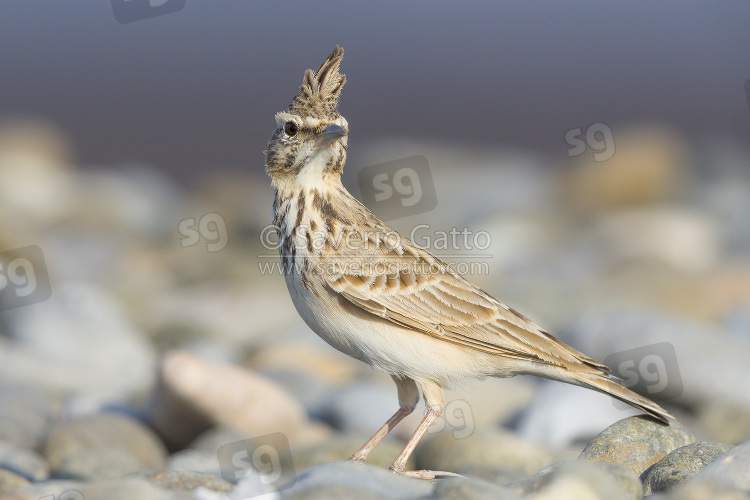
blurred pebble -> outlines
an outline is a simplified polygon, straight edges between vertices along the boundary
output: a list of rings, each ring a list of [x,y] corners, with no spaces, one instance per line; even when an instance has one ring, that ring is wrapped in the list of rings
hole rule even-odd
[[[676,449],[668,454],[641,474],[645,495],[658,492],[666,492],[674,489],[679,485],[695,475],[719,456],[730,450],[734,446],[725,443],[705,442],[697,442]]]
[[[460,473],[472,473],[476,467],[484,471],[480,477],[487,478],[490,470],[509,481],[527,476],[556,460],[553,452],[543,446],[526,441],[507,431],[493,428],[481,428],[468,437],[458,438],[449,430],[425,438],[416,449],[418,468]]]
[[[295,434],[303,433],[308,422],[304,409],[284,388],[261,376],[241,367],[207,361],[187,352],[177,351],[166,354],[162,362],[159,385],[151,400],[149,412],[150,420],[159,433],[171,444],[183,447],[211,424],[217,424],[238,429],[253,437],[274,432],[284,432],[291,440]]]
[[[750,440],[733,448],[715,459],[698,473],[696,478],[715,480],[733,487],[739,489],[750,491]]]
[[[675,400],[685,405],[701,407],[720,400],[750,409],[750,391],[737,389],[746,386],[748,373],[747,362],[750,357],[750,339],[739,339],[725,335],[722,330],[712,325],[669,315],[660,312],[638,309],[625,310],[604,310],[586,313],[576,322],[565,329],[561,338],[593,358],[603,360],[609,355],[637,348],[645,348],[666,342],[673,346],[677,360],[668,357],[656,347],[653,353],[663,361],[666,374],[679,372],[680,380],[660,379],[659,383],[666,383],[668,388],[681,389],[681,395]],[[658,394],[653,394],[654,398],[658,400]]]
[[[598,237],[605,247],[602,251],[620,265],[639,260],[660,262],[672,266],[680,272],[689,273],[699,273],[711,270],[717,262],[720,254],[720,244],[718,230],[715,222],[705,213],[683,207],[671,207],[662,206],[617,212],[602,215],[597,222],[595,230]]]
[[[0,441],[0,469],[11,471],[21,476],[30,481],[39,481],[47,479],[49,475],[49,465],[44,457],[31,449],[18,447],[15,445]]]
[[[283,498],[306,498],[303,493],[312,488],[332,486],[343,486],[355,490],[365,490],[379,496],[393,500],[405,500],[431,494],[433,487],[432,482],[397,475],[385,469],[364,463],[338,462],[320,464],[310,468],[298,474],[296,481],[290,488],[281,487],[279,490]],[[292,495],[303,495],[296,497]]]
[[[739,406],[730,402],[722,401],[716,401],[711,404],[703,405],[696,409],[698,422],[712,438],[723,443],[739,444],[744,442],[750,440],[750,407],[743,406]]]
[[[345,485],[319,485],[289,494],[282,497],[285,500],[348,500],[352,499],[371,500],[388,500],[388,498],[379,494],[360,487],[349,486]]]
[[[172,470],[188,472],[198,472],[213,475],[217,477],[222,477],[216,452],[212,453],[207,451],[191,449],[184,449],[170,455],[167,466],[167,470]]]
[[[62,215],[68,207],[68,203],[72,197],[72,189],[75,183],[72,169],[68,166],[71,158],[71,148],[68,140],[59,129],[46,122],[28,120],[0,123],[0,214],[12,214],[12,217],[2,217],[4,224],[9,224],[13,231],[3,237],[9,237],[14,234],[19,236],[32,234],[35,230]]]
[[[287,304],[286,290],[279,287],[276,294],[273,286],[260,290],[258,286],[248,286],[246,282],[228,285],[226,281],[179,287],[158,295],[143,305],[141,320],[148,325],[149,331],[158,332],[159,340],[170,348],[182,348],[186,341],[185,332],[189,332],[200,339],[224,346],[236,355],[250,349],[257,349],[258,345],[273,340],[277,342],[279,333],[295,325],[304,324],[298,316],[289,314],[292,306]],[[187,259],[184,266],[194,266],[194,259]],[[214,255],[204,249],[201,254]],[[230,268],[230,274],[236,272]],[[313,335],[308,329],[307,334]]]
[[[112,497],[96,496],[93,495],[86,497],[82,493],[86,484],[80,481],[60,480],[50,480],[46,481],[32,483],[17,489],[11,494],[3,496],[3,500],[100,500],[109,499]],[[152,500],[147,497],[136,497],[145,500]]]
[[[48,431],[54,416],[59,412],[58,405],[37,388],[26,384],[2,382],[0,386],[0,440],[6,443],[29,449],[37,448],[43,441]],[[0,348],[0,364],[4,361],[3,350]]]
[[[292,446],[292,455],[294,459],[294,465],[300,470],[325,463],[346,460],[350,457],[370,438],[370,434],[339,434],[331,435],[328,439],[313,444]],[[366,462],[371,465],[375,465],[387,469],[402,450],[406,443],[388,436],[375,447],[368,456]],[[407,463],[407,468],[413,468],[415,463],[413,455]]]
[[[0,495],[6,494],[30,484],[29,480],[22,476],[4,468],[0,468]]]
[[[38,387],[65,393],[87,393],[113,395],[117,397],[131,397],[144,394],[150,386],[155,366],[155,354],[152,346],[126,315],[115,298],[103,289],[94,285],[81,283],[56,283],[51,298],[45,302],[6,312],[9,334],[16,342],[9,348],[0,367],[0,376],[5,380],[25,381]]]
[[[305,372],[288,368],[274,369],[270,368],[257,370],[259,374],[268,378],[288,390],[293,397],[303,405],[307,413],[311,418],[323,420],[329,423],[336,420],[332,417],[331,401],[338,389],[315,375]]]
[[[750,492],[736,488],[719,481],[695,477],[683,483],[674,490],[668,493],[660,494],[654,494],[647,497],[650,500],[750,500]]]
[[[360,433],[373,433],[383,425],[395,412],[398,408],[398,401],[395,389],[395,384],[386,385],[369,382],[355,382],[332,393],[331,398],[328,403],[329,412],[327,420],[335,427],[345,432]]]
[[[642,496],[642,484],[635,474],[626,468],[615,464],[570,461],[556,463],[542,470],[530,478],[508,485],[509,489],[530,498],[537,499],[563,499],[640,500]]]
[[[477,429],[502,425],[515,418],[521,410],[525,409],[534,398],[539,383],[530,377],[515,377],[507,379],[491,378],[463,387],[445,391],[446,406],[443,415],[436,420],[428,431],[428,435],[447,429],[455,434],[459,438],[471,434]],[[414,412],[406,418],[392,432],[407,441],[425,414],[424,406],[421,402]],[[394,408],[394,403],[390,403],[388,408]]]
[[[52,429],[44,447],[44,454],[49,462],[54,477],[76,479],[97,479],[117,477],[140,470],[163,469],[166,463],[166,451],[163,445],[151,430],[136,420],[118,414],[103,414],[95,416],[79,418],[61,422]]]
[[[279,345],[269,345],[251,357],[248,361],[249,366],[253,369],[260,371],[271,370],[291,370],[314,376],[330,386],[338,386],[351,382],[356,375],[359,362],[328,347],[318,348],[311,346],[309,342],[289,341]]]
[[[250,439],[252,436],[243,431],[237,429],[219,426],[215,426],[208,429],[198,435],[189,445],[187,449],[201,451],[216,456],[218,449],[222,446],[229,443]]]
[[[658,127],[642,127],[634,129],[617,130],[613,137],[617,140],[606,149],[612,156],[601,162],[587,154],[580,156],[568,178],[566,197],[576,209],[594,212],[605,209],[671,200],[683,193],[687,187],[690,153],[686,142],[670,130]]]
[[[553,381],[543,380],[538,383],[539,389],[531,402],[516,418],[516,430],[521,438],[555,447],[562,447],[579,442],[588,442],[606,427],[627,416],[642,413],[632,408],[618,408],[613,403],[613,399],[606,395],[580,387]]]
[[[447,477],[437,480],[433,494],[430,498],[437,500],[520,500],[520,496],[512,490],[478,479],[462,477]]]
[[[211,491],[229,494],[233,491],[234,485],[214,475],[197,472],[168,470],[166,471],[149,471],[134,473],[134,477],[141,478],[162,489],[173,491],[192,491],[198,488],[203,488]]]
[[[586,446],[578,459],[589,462],[602,462],[623,465],[639,476],[646,469],[677,448],[690,444],[695,441],[695,437],[681,424],[673,420],[669,426],[656,421],[650,417],[642,416],[636,416],[620,420],[603,431]]]

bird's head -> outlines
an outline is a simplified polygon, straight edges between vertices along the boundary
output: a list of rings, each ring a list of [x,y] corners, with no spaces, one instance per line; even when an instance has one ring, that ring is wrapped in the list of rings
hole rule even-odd
[[[345,75],[338,73],[344,50],[337,46],[317,71],[307,70],[298,94],[289,106],[288,111],[277,113],[275,118],[277,127],[270,140],[265,153],[266,170],[274,185],[289,183],[301,185],[317,185],[329,179],[339,179],[346,159],[348,123],[339,113],[337,107],[339,97],[343,86],[346,81]]]

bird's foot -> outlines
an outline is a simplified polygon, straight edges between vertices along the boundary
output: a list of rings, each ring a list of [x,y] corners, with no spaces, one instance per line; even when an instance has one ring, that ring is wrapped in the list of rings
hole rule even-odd
[[[441,477],[446,476],[463,477],[459,474],[450,472],[443,471],[423,470],[407,470],[390,467],[389,470],[394,473],[399,475],[421,479],[426,480],[432,480]]]

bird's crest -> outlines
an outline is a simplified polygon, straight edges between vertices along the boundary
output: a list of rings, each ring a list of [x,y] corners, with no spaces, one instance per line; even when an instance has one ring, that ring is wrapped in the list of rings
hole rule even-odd
[[[343,48],[336,46],[332,52],[318,70],[314,72],[310,69],[306,71],[298,94],[289,106],[289,113],[301,115],[309,115],[317,117],[338,117],[337,105],[342,88],[346,81],[345,75],[339,73],[339,67],[344,54]]]

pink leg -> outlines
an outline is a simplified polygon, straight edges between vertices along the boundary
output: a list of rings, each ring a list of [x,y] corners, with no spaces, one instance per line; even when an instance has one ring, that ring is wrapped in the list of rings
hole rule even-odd
[[[420,382],[419,384],[424,396],[426,405],[428,409],[427,413],[404,448],[390,468],[391,471],[398,474],[423,479],[433,479],[439,476],[457,476],[458,474],[440,471],[420,470],[409,471],[405,470],[406,463],[413,452],[417,445],[434,421],[441,415],[444,408],[444,399],[442,389],[436,384],[432,382]]]
[[[375,446],[402,420],[407,416],[412,413],[419,399],[419,393],[416,385],[412,379],[406,378],[393,378],[397,385],[400,408],[355,454],[348,460],[352,461],[363,462]]]

